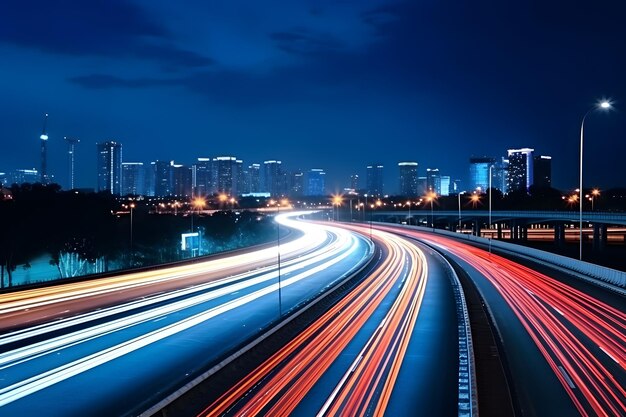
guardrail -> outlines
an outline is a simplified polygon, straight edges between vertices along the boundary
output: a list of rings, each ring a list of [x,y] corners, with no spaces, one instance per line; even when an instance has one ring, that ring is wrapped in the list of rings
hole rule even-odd
[[[449,236],[458,239],[467,240],[487,245],[491,244],[492,247],[523,255],[578,273],[595,280],[617,286],[623,290],[626,290],[626,273],[618,270],[586,262],[560,255],[532,248],[501,241],[438,229],[434,229],[434,233],[441,235]],[[433,233],[433,229],[426,227],[401,225],[404,227]],[[381,225],[386,223],[382,222]]]

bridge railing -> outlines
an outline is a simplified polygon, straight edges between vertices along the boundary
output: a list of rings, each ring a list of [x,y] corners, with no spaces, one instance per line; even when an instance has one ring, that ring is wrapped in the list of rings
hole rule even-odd
[[[541,250],[511,243],[495,240],[491,240],[491,246],[497,248],[531,257],[581,274],[592,279],[617,286],[622,289],[626,289],[626,273],[618,270],[586,262],[564,256]],[[462,234],[445,230],[435,229],[434,233],[453,237],[459,239],[468,240],[484,244],[489,246],[490,239],[467,234]],[[433,232],[432,228],[417,226],[404,226],[429,232]]]

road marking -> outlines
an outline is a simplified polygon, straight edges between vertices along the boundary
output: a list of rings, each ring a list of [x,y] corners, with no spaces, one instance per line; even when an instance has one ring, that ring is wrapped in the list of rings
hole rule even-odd
[[[614,361],[618,364],[620,364],[619,360],[614,357],[604,349],[600,346],[598,346],[602,351]]]
[[[575,389],[576,387],[573,382],[572,380],[565,370],[561,365],[558,365],[558,368],[561,373],[565,379],[567,383],[571,389]]]

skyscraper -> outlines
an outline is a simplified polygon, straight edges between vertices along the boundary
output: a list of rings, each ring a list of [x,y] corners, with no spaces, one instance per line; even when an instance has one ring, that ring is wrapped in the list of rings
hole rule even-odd
[[[355,191],[356,192],[358,192],[359,188],[359,175],[357,174],[354,174],[350,175],[350,183],[349,188]]]
[[[470,162],[469,173],[469,183],[471,191],[479,190],[483,192],[486,192],[489,186],[489,167],[495,165],[495,159],[491,157],[471,157],[469,161]],[[493,174],[493,167],[492,169],[492,176]]]
[[[427,173],[426,177],[427,181],[427,192],[433,192],[438,195],[441,195],[441,176],[438,168],[427,168]]]
[[[546,156],[543,155],[539,156],[534,156],[534,161],[533,183],[536,187],[547,188],[552,186],[551,181],[551,156]]]
[[[211,194],[214,192],[211,188],[211,165],[212,163],[211,158],[206,158],[200,157],[192,167],[192,184],[194,195],[199,196],[206,196]]]
[[[408,197],[414,197],[418,195],[418,162],[398,162],[399,172],[399,191],[400,195]]]
[[[260,164],[252,163],[254,164],[249,165],[248,170],[248,174],[249,178],[248,182],[249,184],[249,188],[246,192],[253,193],[259,193],[261,190],[261,185]]]
[[[121,195],[145,195],[145,173],[144,164],[140,162],[124,162],[121,164],[122,174]]]
[[[171,170],[171,176],[172,180],[171,195],[184,198],[191,197],[192,191],[192,186],[191,169],[185,165],[179,164],[174,164],[173,161],[170,168]]]
[[[106,142],[97,144],[97,191],[108,191],[114,195],[120,195],[121,189],[121,174],[122,152],[122,145],[114,141],[108,141]]]
[[[508,193],[508,178],[509,160],[503,157],[501,157],[500,161],[496,163],[492,172],[493,179],[492,186],[497,189],[503,193]]]
[[[281,166],[282,162],[277,160],[264,161],[262,191],[268,193],[273,197],[279,197],[285,194],[284,175]]]
[[[232,195],[238,195],[238,189],[237,191],[239,173],[237,160],[236,157],[226,156],[218,156],[220,157],[213,158],[214,170],[216,177],[217,192]]]
[[[290,190],[289,194],[290,198],[298,198],[303,196],[305,192],[305,186],[304,173],[300,170],[296,170],[291,173]]]
[[[381,164],[371,164],[366,167],[366,190],[368,195],[373,196],[383,196],[384,188],[383,174],[383,170],[384,166]]]
[[[508,192],[519,191],[523,191],[528,192],[528,190],[533,183],[533,155],[534,149],[526,148],[519,149],[508,149],[508,156],[509,163],[508,170]]]
[[[77,138],[72,138],[64,137],[64,139],[68,145],[68,181],[69,189],[74,189],[75,187],[74,177],[75,149],[75,145],[81,141]]]
[[[440,191],[438,194],[442,196],[446,196],[450,195],[451,181],[451,177],[449,176],[445,176],[445,175],[440,177]]]
[[[323,169],[310,169],[307,174],[307,181],[306,196],[323,196],[326,194],[325,187],[325,173]]]
[[[154,195],[160,197],[172,195],[173,191],[173,174],[172,169],[173,161],[160,161],[158,160],[151,163],[154,173]]]

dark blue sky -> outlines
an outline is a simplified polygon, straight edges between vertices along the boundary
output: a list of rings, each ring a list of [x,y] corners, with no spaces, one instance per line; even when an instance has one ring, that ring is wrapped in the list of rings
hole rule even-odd
[[[49,169],[64,185],[67,177],[64,136],[78,136],[78,186],[95,186],[95,142],[112,139],[122,142],[125,162],[169,159],[188,164],[200,156],[234,155],[249,163],[279,158],[287,168],[325,168],[329,177],[329,192],[346,185],[349,173],[363,174],[367,163],[378,162],[385,164],[387,191],[396,191],[397,161],[416,160],[423,175],[427,166],[466,180],[470,155],[503,156],[511,147],[534,147],[539,153],[553,156],[553,185],[563,189],[577,187],[579,119],[599,98],[613,98],[616,110],[608,114],[593,114],[586,123],[586,186],[626,186],[626,171],[622,163],[626,152],[626,10],[623,1],[472,1],[456,0],[365,1],[172,1],[75,0],[55,1],[3,0],[0,11],[0,171],[39,166],[39,142],[43,113],[49,112]]]

